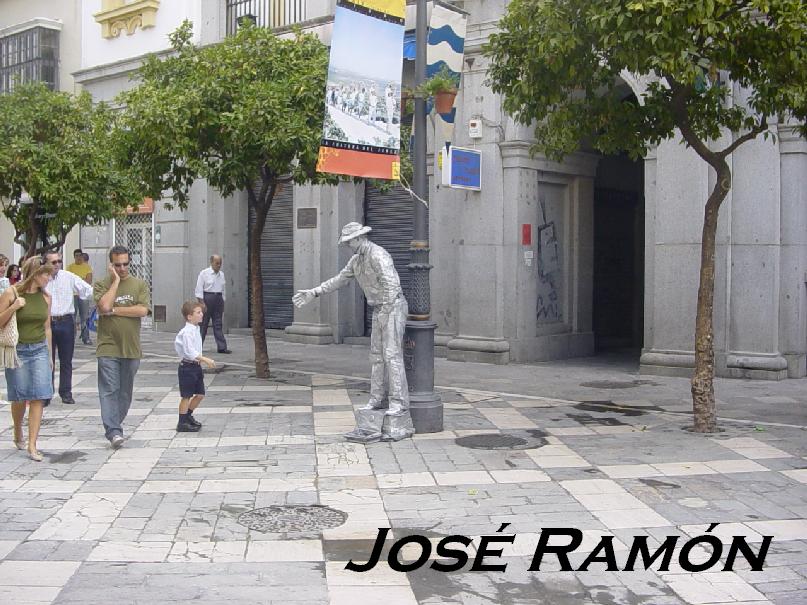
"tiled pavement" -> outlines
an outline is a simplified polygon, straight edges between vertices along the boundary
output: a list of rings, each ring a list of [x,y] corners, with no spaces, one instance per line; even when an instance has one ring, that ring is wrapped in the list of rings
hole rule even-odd
[[[648,397],[597,402],[545,397],[542,390],[511,381],[500,389],[516,395],[460,387],[442,389],[446,431],[397,443],[345,444],[340,435],[353,426],[352,408],[367,400],[366,381],[332,374],[292,371],[296,364],[279,362],[272,381],[252,379],[245,354],[207,376],[208,396],[196,416],[205,424],[199,434],[176,434],[175,364],[168,359],[168,338],[155,337],[138,375],[135,400],[126,425],[130,437],[123,449],[113,453],[101,435],[92,350],[78,348],[74,392],[79,405],[66,407],[57,398],[47,410],[40,443],[46,462],[34,464],[12,446],[10,428],[0,432],[0,603],[229,603],[540,604],[807,603],[807,448],[802,427],[760,412],[760,424],[725,421],[723,433],[704,437],[682,430],[687,419]],[[668,571],[608,572],[597,562],[586,572],[564,572],[551,554],[538,571],[527,571],[542,527],[575,527],[583,531],[583,545],[569,559],[576,568],[604,534],[611,537],[621,565],[635,536],[647,536],[652,547],[670,536],[699,536],[713,522],[722,524],[713,532],[728,545],[733,535],[745,535],[756,548],[763,535],[775,536],[763,571],[755,572],[742,559],[732,572],[687,573],[674,563]],[[504,549],[505,572],[437,572],[427,567],[403,574],[382,565],[364,575],[344,570],[345,560],[366,561],[379,527],[393,527],[394,538],[423,533],[436,544],[443,535],[462,534],[474,538],[495,533],[503,522],[518,538]],[[345,524],[321,532],[263,533],[237,523],[241,513],[278,504],[325,505],[348,514]],[[473,449],[459,445],[458,438],[491,433],[521,437],[526,443],[511,449]],[[500,367],[473,365],[493,382]],[[417,552],[407,547],[402,556],[414,558]],[[780,403],[796,401],[790,392]]]

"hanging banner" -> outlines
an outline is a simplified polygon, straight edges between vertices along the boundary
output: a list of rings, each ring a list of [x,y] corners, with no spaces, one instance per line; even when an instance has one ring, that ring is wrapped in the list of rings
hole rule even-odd
[[[326,113],[317,169],[321,172],[380,179],[398,179],[400,170],[400,109],[405,7],[405,0],[339,0],[335,12],[326,95]]]
[[[467,14],[435,4],[430,17],[430,29],[427,41],[427,78],[431,77],[445,68],[459,79],[462,72],[462,68],[467,21]],[[438,129],[438,135],[442,135],[443,140],[451,142],[453,133],[457,108],[453,107],[449,113],[436,113],[436,125]]]

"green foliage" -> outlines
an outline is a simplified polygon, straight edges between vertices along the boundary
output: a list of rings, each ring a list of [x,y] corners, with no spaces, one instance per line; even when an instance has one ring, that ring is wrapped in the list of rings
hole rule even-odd
[[[196,47],[191,42],[192,25],[186,21],[171,37],[174,53],[164,58],[149,56],[140,71],[141,84],[122,95],[119,100],[125,107],[120,123],[120,153],[132,163],[149,194],[158,199],[166,193],[182,208],[189,201],[189,188],[195,179],[204,178],[225,196],[239,190],[249,190],[251,204],[271,204],[270,191],[255,191],[251,188],[259,177],[270,184],[289,179],[298,183],[326,181],[327,177],[315,172],[323,123],[328,56],[327,48],[314,36],[297,33],[291,39],[280,39],[268,29],[245,25],[236,34],[215,45]]]
[[[505,108],[524,123],[536,122],[536,150],[556,159],[577,149],[585,137],[604,154],[625,151],[635,158],[643,155],[647,146],[671,137],[676,126],[686,130],[687,144],[718,138],[722,129],[765,131],[765,122],[788,113],[801,122],[801,132],[807,135],[807,11],[803,0],[513,0],[500,24],[501,32],[492,36],[485,52],[491,60],[489,75],[493,90],[505,94]],[[617,86],[623,70],[635,75],[657,76],[640,103],[625,100],[626,88]],[[727,102],[726,76],[744,88],[744,103]]]
[[[77,224],[89,224],[112,218],[128,205],[141,203],[143,196],[125,171],[115,164],[113,153],[112,113],[103,105],[94,107],[88,94],[75,95],[50,91],[42,82],[17,85],[11,93],[0,96],[0,193],[3,213],[15,227],[15,241],[26,247],[27,255],[61,247],[69,231]],[[33,247],[41,237],[41,216],[46,216],[49,245]]]
[[[431,97],[438,93],[445,92],[456,92],[459,85],[459,76],[451,72],[446,65],[443,65],[440,70],[424,81],[417,89],[420,93],[426,96]]]

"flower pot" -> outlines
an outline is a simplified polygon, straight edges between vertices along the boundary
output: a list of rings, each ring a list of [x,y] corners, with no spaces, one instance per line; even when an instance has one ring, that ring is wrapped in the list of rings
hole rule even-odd
[[[434,101],[436,112],[441,114],[450,113],[453,107],[457,93],[456,89],[451,91],[442,91],[434,94]]]

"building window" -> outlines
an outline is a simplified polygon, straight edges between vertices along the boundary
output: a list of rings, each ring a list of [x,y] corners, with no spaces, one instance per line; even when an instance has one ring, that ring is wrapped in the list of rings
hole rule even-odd
[[[227,0],[227,36],[235,34],[240,24],[249,21],[260,27],[276,28],[291,25],[305,20],[305,0]]]
[[[59,31],[44,27],[35,27],[9,35],[0,38],[0,93],[9,93],[17,83],[36,82],[43,82],[52,90],[58,89]]]

